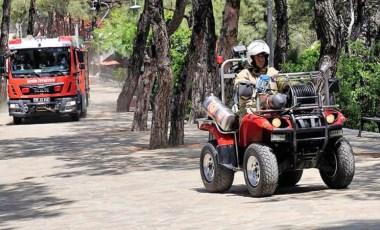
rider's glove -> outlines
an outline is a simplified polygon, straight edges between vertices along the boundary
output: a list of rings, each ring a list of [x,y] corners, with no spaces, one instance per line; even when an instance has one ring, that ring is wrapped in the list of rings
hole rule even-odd
[[[235,104],[231,107],[233,108],[231,109],[233,113],[236,113],[234,114],[238,113],[239,109],[238,110],[238,106],[239,105]]]

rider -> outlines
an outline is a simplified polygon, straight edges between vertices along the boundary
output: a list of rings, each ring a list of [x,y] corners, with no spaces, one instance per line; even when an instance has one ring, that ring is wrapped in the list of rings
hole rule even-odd
[[[273,76],[279,73],[274,67],[268,67],[268,60],[270,49],[268,45],[262,40],[255,40],[249,44],[247,48],[247,61],[248,67],[237,74],[234,83],[235,93],[238,93],[239,89],[239,85],[244,85],[251,84],[253,89],[257,83],[259,79],[260,75],[266,75]],[[239,115],[240,120],[247,113],[247,109],[256,110],[256,102],[254,96],[250,95],[242,95],[240,94],[235,96],[235,105],[233,107],[233,111]],[[273,91],[277,91],[277,86],[275,82],[271,81],[269,87],[273,93]]]

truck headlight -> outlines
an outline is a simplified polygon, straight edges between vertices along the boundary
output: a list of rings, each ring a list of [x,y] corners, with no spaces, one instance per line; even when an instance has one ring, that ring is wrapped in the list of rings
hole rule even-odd
[[[72,101],[70,101],[66,102],[66,106],[65,104],[66,107],[71,106],[75,106],[76,105],[76,101],[74,100]]]
[[[9,104],[9,108],[13,109],[20,108],[19,104],[17,104],[11,103],[13,104]]]

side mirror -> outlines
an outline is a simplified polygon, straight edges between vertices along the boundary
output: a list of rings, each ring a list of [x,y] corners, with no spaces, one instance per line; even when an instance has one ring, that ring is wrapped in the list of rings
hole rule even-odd
[[[5,60],[4,56],[0,56],[0,74],[6,73],[5,72]]]
[[[85,69],[85,64],[84,63],[80,63],[79,65],[79,69]]]
[[[85,62],[84,61],[84,55],[82,51],[77,51],[78,62],[81,63]]]
[[[244,57],[246,56],[246,52],[247,50],[245,46],[243,45],[239,45],[234,47],[233,46],[233,51],[234,57],[239,58]]]

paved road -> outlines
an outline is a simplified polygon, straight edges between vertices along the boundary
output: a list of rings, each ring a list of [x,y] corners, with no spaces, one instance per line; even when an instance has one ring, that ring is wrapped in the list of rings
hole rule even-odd
[[[202,144],[207,138],[207,133],[197,131],[194,125],[186,125],[186,145],[180,148],[171,148],[156,150],[148,150],[149,132],[129,133],[133,113],[115,113],[115,102],[119,91],[111,82],[102,83],[94,78],[92,87],[91,104],[87,117],[78,122],[72,122],[68,119],[61,122],[51,119],[29,121],[22,125],[15,126],[4,110],[0,115],[0,229],[213,229],[380,229],[380,134],[363,132],[363,138],[356,138],[357,130],[344,130],[345,135],[353,145],[356,156],[356,175],[349,189],[339,190],[328,189],[323,183],[316,170],[306,170],[298,186],[286,189],[279,189],[273,196],[266,198],[252,198],[245,187],[242,173],[236,173],[234,184],[229,192],[222,194],[213,194],[206,192],[200,178],[198,164]]]

